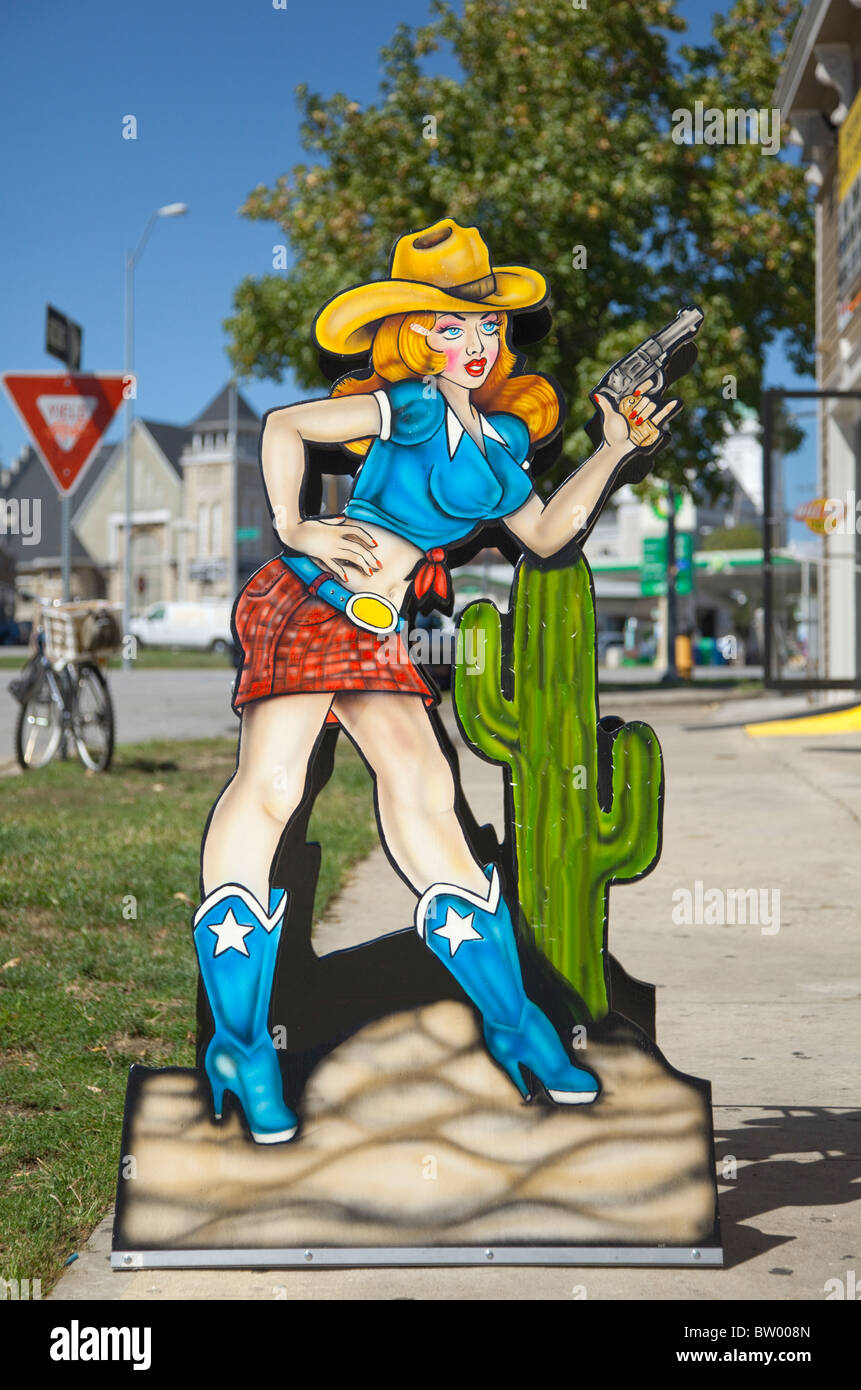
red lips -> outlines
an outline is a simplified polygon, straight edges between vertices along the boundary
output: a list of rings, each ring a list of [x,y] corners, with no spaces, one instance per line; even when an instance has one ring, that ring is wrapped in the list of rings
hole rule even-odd
[[[487,360],[484,356],[465,364],[465,370],[471,375],[476,377],[482,375],[486,366]]]

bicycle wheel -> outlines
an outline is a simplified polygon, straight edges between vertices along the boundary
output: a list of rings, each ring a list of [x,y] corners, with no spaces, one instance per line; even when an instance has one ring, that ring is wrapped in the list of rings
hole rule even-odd
[[[79,666],[72,704],[71,728],[79,756],[84,766],[94,771],[105,771],[111,762],[114,743],[114,720],[112,703],[106,683],[98,667],[88,664]]]
[[[54,699],[47,675],[43,674],[37,685],[21,706],[16,724],[15,741],[16,758],[24,770],[43,767],[49,763],[56,753],[61,741],[63,729],[62,713]]]

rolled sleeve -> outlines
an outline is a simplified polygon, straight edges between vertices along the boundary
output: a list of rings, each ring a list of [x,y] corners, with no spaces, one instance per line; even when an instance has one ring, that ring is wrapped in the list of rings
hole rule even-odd
[[[387,441],[391,438],[392,414],[390,400],[385,390],[381,389],[372,393],[378,403],[381,419],[381,427],[379,437],[382,441]]]

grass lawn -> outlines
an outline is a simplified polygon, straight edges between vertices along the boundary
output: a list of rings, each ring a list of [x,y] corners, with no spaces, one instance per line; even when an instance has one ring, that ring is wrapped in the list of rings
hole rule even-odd
[[[197,900],[200,838],[210,806],[234,768],[235,743],[227,738],[184,743],[154,742],[119,747],[107,775],[88,774],[75,761],[0,781],[0,1278],[41,1278],[43,1294],[113,1201],[127,1072],[132,1063],[191,1066],[194,1060],[196,966],[189,919]],[[369,776],[347,740],[341,739],[333,777],[317,801],[310,834],[325,846],[316,910],[322,912],[350,865],[372,848],[376,835]]]
[[[139,647],[134,660],[135,667],[143,669],[158,668],[232,668],[233,664],[231,653],[215,653],[210,651],[176,650],[168,648]],[[111,657],[108,662],[108,670],[120,670],[123,665],[122,657],[118,655]]]
[[[161,668],[203,668],[218,667],[227,669],[233,665],[230,653],[215,653],[208,651],[173,650],[166,648],[139,648],[135,660],[135,666],[142,669]],[[0,654],[0,670],[18,670],[23,667],[25,658],[21,656],[11,656],[7,654]],[[110,657],[108,664],[108,670],[118,670],[122,668],[122,656]]]

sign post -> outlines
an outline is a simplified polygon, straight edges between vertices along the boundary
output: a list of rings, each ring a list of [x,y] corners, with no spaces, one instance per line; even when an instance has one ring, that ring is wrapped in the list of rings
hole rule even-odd
[[[68,494],[62,494],[60,498],[61,522],[61,589],[63,602],[69,602],[71,597],[71,517],[70,502]]]
[[[71,371],[79,371],[81,366],[83,330],[81,326],[53,306],[48,304],[46,308],[45,337],[46,352],[59,358]],[[63,600],[68,602],[70,598],[71,576],[71,524],[69,496],[64,493],[61,497],[61,579]]]
[[[676,494],[671,486],[668,486],[667,493],[668,514],[667,523],[667,544],[666,632],[667,652],[666,670],[663,679],[666,683],[677,680],[677,670],[675,656],[675,647],[677,631],[677,605],[676,526]]]
[[[45,373],[3,373],[3,384],[22,423],[56,486],[60,500],[63,536],[61,564],[64,601],[68,600],[70,588],[70,497],[80,484],[102,438],[123,399],[124,377],[119,374]]]

